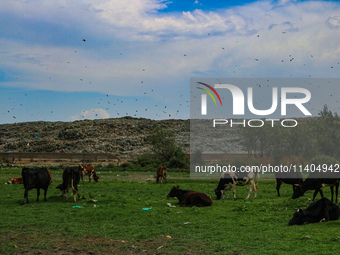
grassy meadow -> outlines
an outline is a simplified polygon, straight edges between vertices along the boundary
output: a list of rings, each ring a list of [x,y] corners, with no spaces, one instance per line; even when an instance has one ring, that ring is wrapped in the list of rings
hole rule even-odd
[[[40,195],[40,202],[36,202],[36,190],[29,191],[29,204],[20,206],[24,193],[23,184],[8,185],[4,183],[13,177],[21,177],[21,168],[0,168],[0,254],[213,254],[338,254],[340,249],[340,222],[338,221],[298,226],[288,226],[288,222],[298,207],[306,208],[311,202],[312,191],[306,193],[304,197],[295,200],[291,200],[292,186],[284,184],[281,187],[281,198],[277,197],[274,180],[260,180],[257,200],[252,193],[249,201],[244,200],[248,192],[248,187],[237,187],[237,200],[233,200],[232,192],[228,192],[225,200],[217,201],[214,192],[219,179],[190,179],[189,174],[169,171],[168,184],[155,184],[154,171],[122,171],[122,169],[97,169],[100,178],[98,183],[85,181],[79,184],[79,193],[83,198],[74,203],[72,195],[66,203],[55,187],[61,182],[62,169],[52,169],[51,174],[54,181],[50,186],[47,196],[47,203],[43,202],[43,191]],[[178,207],[176,199],[166,198],[173,185],[180,185],[180,188],[200,191],[210,195],[214,202],[211,207],[196,207],[188,208]],[[325,188],[325,196],[330,198],[329,188]],[[177,207],[170,207],[166,204],[170,203]],[[152,208],[147,211],[142,208]]]

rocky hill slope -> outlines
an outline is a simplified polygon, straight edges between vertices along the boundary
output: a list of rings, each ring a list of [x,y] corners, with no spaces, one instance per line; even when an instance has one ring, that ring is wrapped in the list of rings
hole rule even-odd
[[[60,152],[67,153],[110,153],[120,157],[129,158],[133,158],[150,150],[150,146],[147,141],[147,137],[154,132],[156,127],[170,128],[175,132],[178,144],[180,144],[186,152],[189,152],[190,124],[190,120],[161,120],[161,121],[139,118],[124,117],[124,118],[115,119],[89,120],[69,122],[30,122],[0,125],[0,152],[52,152],[56,153]]]

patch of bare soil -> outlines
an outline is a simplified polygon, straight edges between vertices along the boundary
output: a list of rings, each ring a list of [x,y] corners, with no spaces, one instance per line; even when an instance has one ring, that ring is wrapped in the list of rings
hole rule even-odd
[[[0,235],[1,243],[12,243],[14,250],[13,254],[26,254],[30,255],[43,254],[59,254],[63,255],[84,254],[163,254],[171,253],[171,239],[164,236],[154,240],[119,240],[91,237],[82,238],[76,237],[73,238],[68,236],[56,236],[52,241],[37,237],[24,235],[8,236]]]

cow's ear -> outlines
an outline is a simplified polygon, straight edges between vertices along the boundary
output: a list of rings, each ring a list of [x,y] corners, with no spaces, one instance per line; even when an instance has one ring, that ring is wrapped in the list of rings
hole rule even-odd
[[[179,188],[179,185],[176,187]]]

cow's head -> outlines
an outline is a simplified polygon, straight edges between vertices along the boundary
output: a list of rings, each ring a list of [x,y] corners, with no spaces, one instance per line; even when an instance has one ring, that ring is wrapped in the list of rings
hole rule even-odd
[[[292,196],[292,199],[295,199],[300,197],[304,195],[304,193],[300,185],[298,188],[297,186],[294,190],[294,192]]]
[[[305,213],[305,211],[300,208],[294,213],[294,214],[292,219],[289,221],[289,225],[301,225],[305,223],[306,223],[307,217]]]
[[[99,177],[96,175],[93,176],[93,177],[96,182],[98,182]]]
[[[217,197],[217,200],[221,199],[222,195],[222,190],[216,189],[215,188],[215,193]]]
[[[60,190],[60,197],[64,196],[65,195],[65,191],[62,186],[62,184],[60,184],[55,188]]]
[[[179,193],[179,186],[175,187],[174,185],[170,192],[167,196],[168,197],[172,197],[170,198],[177,197]]]

